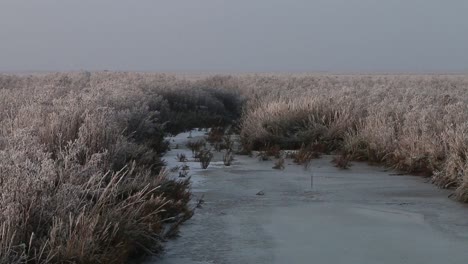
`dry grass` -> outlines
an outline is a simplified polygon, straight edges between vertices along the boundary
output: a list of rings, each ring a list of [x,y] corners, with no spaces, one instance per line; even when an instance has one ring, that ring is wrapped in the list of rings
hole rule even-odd
[[[349,156],[345,154],[341,154],[341,155],[336,156],[332,159],[332,163],[338,168],[343,169],[349,169],[351,165],[351,161]]]
[[[267,156],[271,156],[277,158],[278,160],[281,156],[282,155],[280,146],[276,145],[272,145],[274,146],[267,146],[264,150]]]
[[[274,166],[271,168],[279,170],[284,170],[285,166],[285,159],[283,157],[279,157],[281,158],[278,158],[275,162]]]
[[[179,162],[184,162],[188,161],[188,160],[185,154],[183,153],[178,153],[176,157],[176,160]]]
[[[81,73],[24,76],[0,75],[0,263],[126,263],[133,258],[160,251],[164,239],[177,231],[177,227],[192,214],[187,205],[190,197],[188,180],[178,181],[170,180],[161,168],[164,164],[160,157],[168,148],[168,142],[163,141],[166,132],[175,133],[199,126],[212,126],[230,122],[225,116],[236,116],[232,103],[240,99],[232,92],[217,88],[218,84],[228,83],[228,79],[212,78],[203,81],[191,82],[160,74],[114,73]]]
[[[406,172],[431,176],[434,182],[440,186],[456,188],[456,193],[459,200],[468,202],[468,76],[445,76],[427,75],[413,76],[397,75],[367,76],[363,75],[349,76],[345,75],[269,76],[260,76],[238,77],[243,85],[244,93],[249,97],[241,122],[241,137],[244,148],[258,149],[267,144],[278,144],[284,149],[297,149],[303,144],[318,143],[326,147],[326,152],[343,151],[352,159],[369,161],[383,164]]]
[[[233,151],[227,150],[223,155],[223,162],[225,166],[231,166],[231,165],[234,160],[234,156],[232,152]]]
[[[234,147],[234,141],[231,137],[231,135],[224,135],[220,144],[219,142],[219,149],[222,150],[227,150],[228,152],[232,152]]]
[[[208,149],[203,149],[198,152],[197,152],[196,156],[198,160],[200,163],[202,169],[207,169],[213,158],[213,153]]]
[[[259,151],[257,154],[257,159],[258,157],[259,161],[269,161],[270,159],[270,157],[266,151]]]
[[[313,159],[317,159],[320,158],[320,153],[314,150],[313,149],[313,148],[309,146],[308,148],[304,143],[298,151],[291,154],[293,160],[296,164],[303,165],[303,166],[308,167],[310,163]]]
[[[166,133],[172,134],[198,127],[226,127],[242,115],[239,128],[243,149],[247,152],[267,146],[277,146],[281,149],[297,149],[308,145],[301,160],[310,160],[311,153],[343,151],[350,159],[365,160],[384,164],[406,172],[429,175],[438,186],[455,189],[456,198],[468,203],[468,76],[399,76],[268,75],[218,76],[192,81],[162,74],[114,73],[81,73],[24,76],[0,75],[0,263],[123,263],[135,256],[154,253],[160,249],[163,237],[173,233],[181,222],[192,215],[186,204],[190,198],[187,181],[171,181],[161,169],[164,164],[160,157],[170,145],[163,140]],[[222,134],[213,132],[212,140],[222,144]],[[174,228],[164,229],[169,223]]]
[[[218,143],[218,144],[222,142],[224,137],[224,132],[225,132],[223,127],[213,127],[213,129],[212,127],[208,133],[207,140],[207,141],[213,144]]]
[[[205,146],[206,146],[206,144],[205,140],[201,139],[200,140],[194,141],[190,141],[186,143],[186,146],[192,151],[192,155],[195,157],[198,152]]]

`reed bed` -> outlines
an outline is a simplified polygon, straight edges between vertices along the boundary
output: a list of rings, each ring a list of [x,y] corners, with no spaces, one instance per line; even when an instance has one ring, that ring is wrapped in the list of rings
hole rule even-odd
[[[468,202],[468,76],[445,75],[369,75],[308,75],[298,76],[264,75],[246,77],[242,80],[244,92],[250,96],[241,121],[241,137],[245,148],[256,149],[269,144],[275,144],[287,148],[297,149],[303,144],[319,144],[327,146],[327,152],[343,153],[348,158],[373,162],[386,165],[405,172],[430,176],[433,182],[444,188],[455,188],[456,197],[461,201]]]
[[[433,182],[442,188],[453,188],[459,201],[468,202],[468,76],[420,75],[257,75],[213,76],[191,80],[171,75],[157,74],[96,72],[80,72],[22,76],[0,74],[0,263],[125,263],[140,256],[158,253],[165,239],[174,235],[178,226],[193,214],[189,207],[190,193],[188,181],[169,178],[161,157],[168,148],[165,136],[198,127],[230,127],[239,131],[244,153],[274,146],[277,153],[285,149],[309,149],[313,152],[339,153],[348,160],[362,160],[386,165],[405,172],[430,176]]]
[[[159,252],[166,238],[174,235],[180,223],[191,217],[192,211],[189,207],[190,193],[188,180],[176,180],[168,177],[161,156],[169,148],[163,137],[169,133],[176,133],[198,126],[224,125],[228,117],[237,115],[229,100],[238,100],[232,91],[224,91],[208,86],[212,82],[223,82],[212,78],[204,83],[191,82],[162,74],[112,73],[102,72],[98,73],[81,72],[71,73],[22,76],[0,74],[0,263],[125,263],[143,256]]]

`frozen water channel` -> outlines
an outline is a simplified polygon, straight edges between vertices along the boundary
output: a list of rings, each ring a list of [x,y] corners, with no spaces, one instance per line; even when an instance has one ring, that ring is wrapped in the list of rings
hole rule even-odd
[[[287,160],[285,170],[281,171],[272,169],[273,161],[263,161],[245,156],[237,156],[233,166],[227,167],[223,166],[221,154],[217,153],[213,162],[207,170],[202,170],[197,162],[188,162],[193,183],[194,198],[204,196],[204,205],[181,229],[180,238],[168,242],[165,253],[147,263],[179,264],[268,263],[290,264],[311,263],[354,263],[358,264],[395,263],[427,264],[436,263],[468,263],[468,207],[447,198],[451,191],[439,190],[421,177],[411,176],[396,176],[383,168],[370,166],[363,163],[354,163],[350,169],[345,171],[333,167],[328,156],[313,161],[307,171]],[[189,133],[183,133],[171,139],[171,146],[179,145],[179,149],[174,149],[167,154],[166,159],[170,166],[182,165],[174,159],[177,153],[185,153],[191,159],[191,152],[184,146]],[[314,176],[314,187],[312,191],[310,184],[312,172]],[[192,132],[194,138],[202,136],[202,132]],[[255,195],[262,190],[264,195]]]

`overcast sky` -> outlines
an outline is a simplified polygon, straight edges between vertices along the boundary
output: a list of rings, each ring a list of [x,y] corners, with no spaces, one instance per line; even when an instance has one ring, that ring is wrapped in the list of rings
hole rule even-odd
[[[228,0],[78,0],[74,1],[56,0],[0,0],[0,71],[6,72],[25,71],[119,70],[142,71],[221,72],[273,71],[290,72],[316,71],[347,72],[455,72],[468,72],[468,0]]]

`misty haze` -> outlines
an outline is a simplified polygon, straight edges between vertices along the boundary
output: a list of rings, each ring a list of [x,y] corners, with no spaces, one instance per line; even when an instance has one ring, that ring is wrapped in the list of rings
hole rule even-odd
[[[382,1],[364,0],[296,0],[222,1],[214,0],[192,1],[156,1],[144,0],[136,2],[119,0],[90,1],[86,0],[71,3],[55,0],[34,1],[30,3],[7,0],[0,3],[0,31],[2,38],[0,53],[0,71],[12,72],[23,71],[117,70],[122,71],[221,72],[308,72],[312,71],[351,72],[467,72],[468,21],[466,17],[468,2],[463,0],[455,0],[448,2],[437,0]]]

